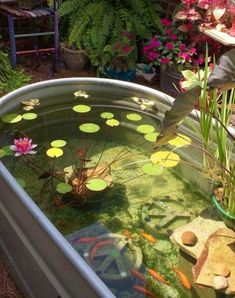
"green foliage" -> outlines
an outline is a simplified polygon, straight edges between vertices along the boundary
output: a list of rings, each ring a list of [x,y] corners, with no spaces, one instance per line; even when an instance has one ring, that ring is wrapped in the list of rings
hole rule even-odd
[[[24,74],[22,70],[16,70],[12,69],[12,68],[9,61],[8,55],[1,51],[0,52],[0,91],[9,92],[14,90],[24,85],[31,79],[29,75]]]
[[[159,16],[160,10],[159,5],[156,5],[153,0],[131,0],[127,1],[113,0],[68,0],[63,2],[63,3],[59,10],[61,21],[65,26],[69,23],[67,27],[67,33],[63,27],[61,29],[67,40],[68,45],[71,47],[84,48],[87,52],[92,64],[99,66],[102,59],[104,47],[109,44],[114,44],[121,31],[128,31],[136,34],[136,41],[150,37],[152,34],[161,32],[161,28]]]

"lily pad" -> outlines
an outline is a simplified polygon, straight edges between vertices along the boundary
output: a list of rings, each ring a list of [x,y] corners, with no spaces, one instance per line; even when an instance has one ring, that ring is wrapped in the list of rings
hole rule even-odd
[[[1,149],[0,150],[0,158],[4,157],[6,154],[5,150]]]
[[[158,151],[154,153],[153,153],[150,158],[152,162],[152,163],[156,163],[161,165],[164,167],[170,167],[168,168],[175,167],[180,161],[180,156],[177,154],[173,152],[169,151]]]
[[[114,116],[114,114],[110,112],[104,112],[100,114],[101,118],[106,119],[112,119]]]
[[[159,134],[159,132],[150,132],[152,133],[148,133],[144,135],[144,138],[148,141],[154,143],[156,142],[157,137]]]
[[[107,125],[112,127],[117,126],[121,125],[120,124],[120,122],[116,119],[110,119],[106,121],[106,123]]]
[[[33,120],[37,118],[39,116],[35,113],[24,113],[22,116],[23,119],[26,120]]]
[[[25,188],[26,184],[25,180],[21,178],[16,178],[17,183],[23,188]]]
[[[1,117],[2,121],[8,123],[12,123],[10,124],[20,122],[22,120],[22,116],[20,114],[16,114],[14,113],[12,114],[6,114]]]
[[[63,155],[63,150],[59,148],[51,148],[47,150],[46,154],[50,157],[54,158],[55,157],[57,158]]]
[[[77,105],[73,107],[73,109],[75,112],[82,113],[86,113],[90,111],[91,109],[91,107],[87,105]]]
[[[82,132],[89,133],[95,133],[99,131],[100,130],[100,126],[94,123],[83,123],[85,124],[81,124],[79,127],[79,128]]]
[[[10,147],[10,145],[7,145],[3,147],[0,149],[4,151],[6,156],[10,156],[14,154],[14,152]]]
[[[56,148],[63,147],[68,143],[64,140],[55,140],[50,143],[51,146]]]
[[[151,125],[143,124],[145,125],[141,125],[137,127],[137,131],[143,134],[146,134],[151,133],[155,131],[155,128]]]
[[[87,188],[92,191],[100,191],[104,190],[107,186],[107,184],[105,180],[100,178],[90,178],[92,179],[87,180],[86,185]]]
[[[142,120],[142,116],[140,114],[134,113],[129,113],[131,114],[127,114],[126,117],[128,120],[133,121],[138,121]]]
[[[61,183],[57,184],[56,188],[57,192],[62,193],[60,194],[64,194],[68,192],[72,191],[72,186],[70,184],[64,183]]]
[[[151,163],[147,163],[143,165],[142,169],[145,174],[152,176],[157,176],[162,174],[164,170],[164,167],[162,165],[158,164]]]
[[[188,136],[181,134],[177,134],[179,135],[175,138],[169,141],[169,144],[176,147],[181,147],[190,145],[192,141],[191,138],[188,137]]]

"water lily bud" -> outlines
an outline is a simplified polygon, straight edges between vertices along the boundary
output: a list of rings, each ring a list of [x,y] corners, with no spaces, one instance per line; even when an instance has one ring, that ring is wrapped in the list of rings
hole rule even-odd
[[[183,233],[181,237],[182,243],[185,245],[192,246],[196,245],[196,244],[198,240],[197,236],[192,232],[191,231],[187,231]]]
[[[215,276],[213,280],[214,284],[214,287],[213,288],[217,290],[223,289],[228,287],[229,284],[228,283],[227,279],[225,277],[221,276]]]

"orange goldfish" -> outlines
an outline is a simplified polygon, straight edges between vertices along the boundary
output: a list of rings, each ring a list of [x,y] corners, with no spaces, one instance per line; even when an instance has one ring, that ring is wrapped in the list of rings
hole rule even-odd
[[[148,269],[148,273],[154,278],[158,281],[166,284],[169,284],[165,279],[164,277],[160,275],[161,274],[156,271],[152,269]]]
[[[145,282],[146,284],[146,279],[144,275],[145,274],[143,274],[140,272],[135,268],[132,268],[129,270],[133,276]]]
[[[84,237],[77,240],[79,241],[77,242],[82,243],[89,243],[97,240],[97,237]]]
[[[158,241],[151,235],[143,232],[141,234],[144,238],[150,242],[150,243],[154,244]]]
[[[133,239],[133,237],[131,233],[132,232],[130,232],[127,230],[126,229],[123,233],[124,236],[130,239]]]
[[[138,285],[133,285],[133,288],[137,291],[141,293],[150,297],[155,297],[153,293],[145,288]]]
[[[184,273],[179,270],[178,269],[174,267],[175,268],[172,268],[174,272],[176,272],[177,273],[182,284],[185,288],[190,289],[191,289],[191,284],[189,280]]]
[[[113,244],[116,242],[116,239],[106,239],[108,240],[104,240],[97,243],[93,246],[90,252],[90,254],[89,258],[90,262],[92,262],[97,253],[98,250],[103,247],[108,245]]]

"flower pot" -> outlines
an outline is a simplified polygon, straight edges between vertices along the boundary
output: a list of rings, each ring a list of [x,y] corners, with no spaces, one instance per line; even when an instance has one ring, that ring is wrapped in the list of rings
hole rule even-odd
[[[219,216],[224,222],[228,227],[234,230],[235,230],[235,216],[232,215],[228,213],[222,208],[220,204],[217,200],[214,194],[212,194],[211,197],[212,202],[216,209]]]
[[[105,66],[103,71],[102,74],[106,77],[108,78],[122,80],[131,82],[134,81],[136,73],[136,70],[133,68],[129,69],[126,71],[118,71],[115,69],[111,68],[107,66]]]
[[[183,76],[178,68],[178,66],[174,65],[170,66],[166,65],[165,67],[165,65],[161,67],[160,78],[160,85],[161,91],[162,91],[174,97],[176,97],[179,93],[180,88],[179,83],[182,78],[183,80]]]
[[[88,63],[88,58],[85,50],[81,50],[79,49],[77,50],[66,47],[64,43],[63,45],[62,43],[61,48],[62,57],[66,67],[71,70],[75,72],[80,72],[86,68]]]

